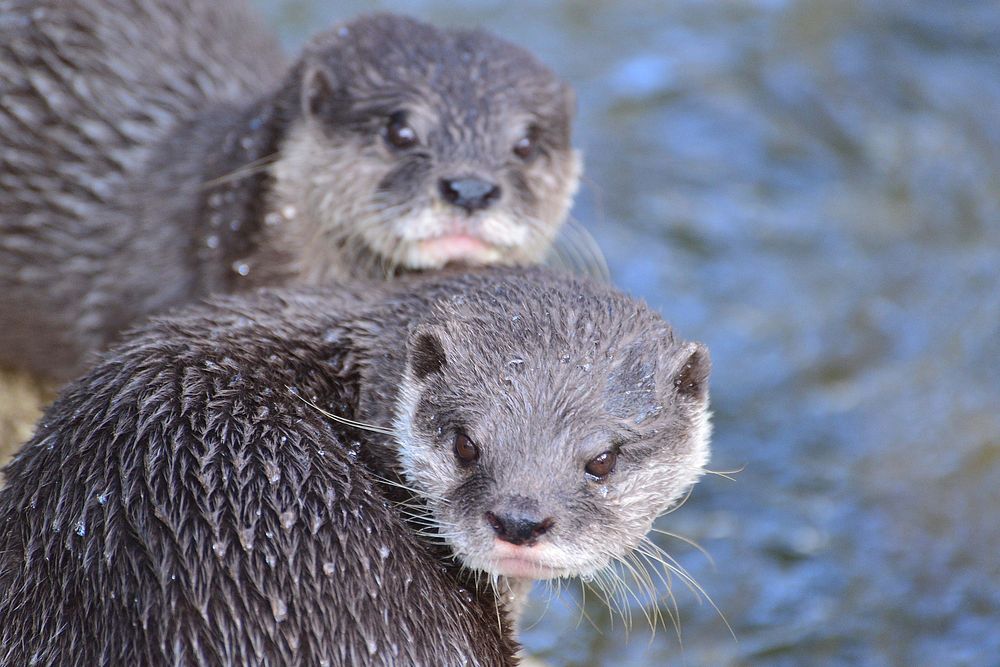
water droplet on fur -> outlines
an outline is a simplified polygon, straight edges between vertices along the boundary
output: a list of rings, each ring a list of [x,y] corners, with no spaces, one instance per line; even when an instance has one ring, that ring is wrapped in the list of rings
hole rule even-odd
[[[387,559],[390,553],[390,549],[387,546],[383,545],[379,549],[379,555],[383,560]]]
[[[55,533],[61,532],[61,526],[58,524],[53,524],[52,527],[53,532],[57,532]]]
[[[224,545],[218,542],[214,542],[211,547],[213,552],[216,556],[221,558],[224,554],[225,550]]]
[[[109,493],[103,493],[99,495],[98,495],[97,499],[99,504],[101,505],[105,505],[108,501],[109,497]]]
[[[264,221],[266,225],[270,226],[274,226],[280,224],[282,220],[281,215],[276,212],[271,212],[264,216]]]
[[[276,622],[281,622],[285,620],[287,616],[287,606],[285,601],[281,598],[272,598],[271,600],[272,612]]]
[[[599,496],[603,497],[607,497],[609,493],[609,487],[607,486],[603,486],[598,489]]]
[[[290,220],[294,219],[297,214],[297,210],[295,206],[291,205],[285,205],[281,210],[281,214],[286,220]]]
[[[289,510],[281,514],[279,518],[282,528],[287,531],[291,529],[295,522],[296,516],[294,511]]]
[[[269,554],[264,557],[266,562],[269,567],[274,568],[276,564],[276,558],[273,554]]]
[[[213,208],[218,208],[222,203],[222,196],[219,192],[215,192],[209,196],[208,201],[208,205]]]
[[[265,474],[269,482],[276,483],[280,480],[280,471],[277,465],[272,462],[266,462],[264,465]]]
[[[247,276],[250,271],[250,267],[248,263],[242,260],[238,260],[232,264],[232,268],[235,272],[241,276]]]
[[[244,550],[248,551],[253,549],[254,537],[254,532],[253,528],[246,528],[238,531],[241,544]]]
[[[336,572],[336,567],[334,563],[327,561],[329,562],[324,562],[323,567],[323,571],[327,576],[331,576]]]
[[[207,247],[211,249],[215,249],[219,247],[220,241],[218,235],[211,235],[207,237],[205,242]]]
[[[217,213],[210,215],[209,221],[211,226],[215,227],[219,227],[222,222],[222,216]]]
[[[229,221],[229,226],[232,231],[238,231],[242,225],[242,221],[238,219],[233,219]]]
[[[86,526],[84,520],[80,519],[76,524],[74,529],[76,534],[81,537],[86,535]]]
[[[366,645],[367,649],[370,655],[374,655],[377,650],[377,644],[372,640],[367,640]]]
[[[516,324],[518,322],[522,319],[522,316],[518,314],[512,316],[510,320],[512,324]]]
[[[468,603],[473,603],[474,601],[473,597],[467,589],[463,587],[459,587],[458,590],[459,595]]]
[[[245,136],[240,140],[240,144],[242,148],[249,150],[254,144],[253,138],[250,136]]]

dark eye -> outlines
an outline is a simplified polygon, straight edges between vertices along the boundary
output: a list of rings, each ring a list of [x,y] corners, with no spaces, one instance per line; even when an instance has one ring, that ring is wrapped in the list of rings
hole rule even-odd
[[[407,123],[406,112],[396,112],[390,116],[385,129],[385,139],[392,146],[398,149],[407,149],[412,147],[419,143],[416,131]]]
[[[476,462],[479,457],[479,449],[464,433],[459,433],[455,435],[454,446],[454,453],[461,466],[468,466]]]
[[[602,453],[590,460],[585,467],[585,472],[594,478],[601,479],[605,478],[614,470],[617,459],[617,452],[609,450]]]
[[[537,151],[537,139],[538,131],[536,127],[532,126],[525,135],[515,142],[513,149],[514,154],[522,160],[527,161],[533,158]]]

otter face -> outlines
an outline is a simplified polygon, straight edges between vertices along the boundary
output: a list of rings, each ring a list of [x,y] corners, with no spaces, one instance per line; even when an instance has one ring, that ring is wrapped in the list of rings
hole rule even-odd
[[[311,268],[323,264],[322,257],[341,252],[352,266],[366,257],[373,265],[367,273],[377,275],[403,270],[437,269],[447,265],[528,264],[540,263],[566,216],[578,183],[581,163],[569,140],[574,101],[570,89],[528,53],[483,31],[443,30],[402,17],[379,15],[358,20],[315,40],[300,63],[300,122],[293,123],[274,168],[277,208],[293,203],[311,227],[301,240]]]
[[[489,319],[465,317],[458,306],[450,318],[419,326],[409,335],[407,368],[393,425],[406,480],[427,499],[432,521],[466,567],[508,577],[540,579],[567,576],[591,577],[638,545],[656,518],[679,501],[699,477],[708,458],[709,422],[707,384],[710,364],[707,350],[699,344],[676,341],[666,324],[645,307],[622,298],[615,303],[594,302],[585,309],[560,309],[556,302]]]

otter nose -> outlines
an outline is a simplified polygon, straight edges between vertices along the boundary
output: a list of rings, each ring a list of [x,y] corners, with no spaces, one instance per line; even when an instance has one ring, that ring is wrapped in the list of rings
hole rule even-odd
[[[550,529],[554,523],[554,519],[550,517],[542,519],[536,515],[515,513],[507,514],[497,514],[493,512],[486,512],[486,519],[496,533],[497,537],[514,545],[526,544],[530,546],[536,542],[539,537]]]
[[[499,198],[501,191],[500,187],[492,183],[472,177],[455,179],[441,179],[439,184],[442,197],[448,202],[464,209],[470,213],[487,208]]]

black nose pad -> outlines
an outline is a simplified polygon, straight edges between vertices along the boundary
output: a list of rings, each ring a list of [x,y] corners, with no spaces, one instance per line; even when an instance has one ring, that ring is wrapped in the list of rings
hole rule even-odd
[[[485,516],[487,521],[500,539],[515,545],[534,544],[540,536],[547,532],[554,525],[554,519],[550,517],[542,519],[535,515],[525,514],[496,514],[492,512],[486,512]]]
[[[498,185],[475,178],[462,178],[458,179],[441,179],[439,185],[441,194],[446,201],[464,209],[470,213],[487,208],[500,198],[501,190]]]

